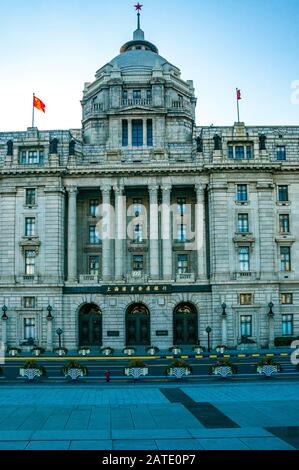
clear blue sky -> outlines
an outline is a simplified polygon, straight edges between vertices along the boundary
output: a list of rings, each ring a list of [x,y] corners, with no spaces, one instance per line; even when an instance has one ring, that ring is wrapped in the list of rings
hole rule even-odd
[[[142,26],[148,39],[157,45],[161,55],[180,68],[184,79],[193,79],[198,99],[197,125],[230,125],[236,120],[235,87],[242,89],[241,117],[248,125],[279,124],[299,125],[299,105],[291,102],[291,84],[299,78],[299,0],[171,0],[143,0]],[[0,90],[0,131],[11,130],[22,130],[31,125],[31,104],[33,90],[47,105],[46,115],[36,111],[36,124],[41,129],[78,128],[81,124],[81,99],[84,82],[92,81],[96,70],[117,55],[121,45],[132,37],[132,33],[136,26],[136,18],[132,0],[0,0],[0,55],[1,59]]]

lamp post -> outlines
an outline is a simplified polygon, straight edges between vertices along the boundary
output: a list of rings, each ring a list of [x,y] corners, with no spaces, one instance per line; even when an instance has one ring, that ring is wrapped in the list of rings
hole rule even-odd
[[[208,336],[208,351],[209,353],[211,349],[210,344],[210,336],[212,329],[210,326],[208,326],[205,331],[206,331],[206,332]]]
[[[7,313],[6,313],[8,309],[6,305],[4,304],[2,308],[3,313],[2,316],[2,343],[4,350],[6,350],[7,340],[7,322],[8,318]]]
[[[47,309],[48,313],[46,317],[47,321],[47,351],[52,351],[53,347],[53,343],[52,336],[53,338],[52,331],[52,325],[54,317],[53,318],[52,311],[53,309],[51,305],[48,305]]]
[[[268,316],[269,318],[273,318],[274,316],[274,314],[273,310],[274,304],[271,302],[270,301],[268,305],[269,309]]]
[[[227,306],[226,303],[222,303],[221,307],[222,309],[221,319],[222,327],[222,344],[223,346],[227,346],[227,315],[226,310]]]
[[[272,301],[271,300],[268,304],[269,312],[268,310],[269,328],[269,348],[275,347],[274,346],[274,314],[273,309],[274,305]]]
[[[6,321],[8,318],[7,314],[6,313],[8,309],[6,305],[3,305],[2,310],[3,311],[2,320]]]
[[[48,321],[52,321],[53,319],[52,313],[51,313],[53,309],[51,306],[52,305],[48,305],[47,309],[48,313],[47,318]]]
[[[61,337],[63,333],[63,330],[60,328],[59,327],[56,331],[56,332],[58,336],[59,345],[59,349],[61,349]]]

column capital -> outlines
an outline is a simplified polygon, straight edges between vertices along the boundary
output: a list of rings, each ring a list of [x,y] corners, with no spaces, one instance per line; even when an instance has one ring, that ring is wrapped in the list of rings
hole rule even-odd
[[[205,190],[207,185],[204,183],[196,183],[195,186],[195,190],[197,194],[202,194]]]
[[[68,186],[65,188],[67,192],[71,195],[77,195],[78,193],[78,188],[75,186]]]
[[[161,185],[161,188],[164,194],[165,193],[170,192],[172,188],[172,184],[168,183],[165,183]]]
[[[151,183],[148,186],[148,188],[149,192],[153,192],[156,193],[158,191],[159,187],[157,184]]]
[[[124,191],[124,185],[120,184],[121,185],[115,185],[114,184],[113,189],[116,194],[122,195]]]
[[[111,191],[111,185],[106,184],[101,186],[100,185],[100,189],[102,193],[102,194],[106,193],[104,194],[109,195]]]

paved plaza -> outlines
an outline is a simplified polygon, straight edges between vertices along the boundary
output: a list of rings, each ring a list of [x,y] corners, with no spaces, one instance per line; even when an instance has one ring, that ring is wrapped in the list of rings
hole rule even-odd
[[[26,383],[11,387],[4,385],[0,386],[0,449],[17,450],[29,449],[120,450],[175,450],[212,449],[259,450],[267,449],[286,450],[299,449],[299,383],[265,379],[264,382],[233,383],[228,381],[210,384],[190,384],[184,383],[148,385],[140,383],[122,386],[110,384],[103,386],[78,383],[48,386]]]

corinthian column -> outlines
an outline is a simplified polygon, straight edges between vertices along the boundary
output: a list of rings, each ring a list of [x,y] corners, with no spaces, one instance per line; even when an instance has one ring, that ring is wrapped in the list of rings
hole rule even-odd
[[[172,258],[172,249],[171,226],[171,215],[170,204],[171,184],[164,184],[162,187],[162,221],[161,225],[162,229],[163,251],[163,280],[171,280],[173,275]]]
[[[68,281],[73,282],[77,282],[77,194],[78,192],[76,187],[67,187],[68,197]]]
[[[150,279],[159,279],[159,249],[158,242],[159,244],[158,237],[158,185],[149,185],[150,207]]]
[[[124,241],[126,238],[126,198],[123,193],[125,188],[122,185],[114,187],[115,195],[115,280],[122,280],[124,276],[124,262],[125,258]]]
[[[111,185],[106,185],[101,187],[102,197],[102,255],[102,281],[111,281],[111,204],[110,199]]]
[[[206,271],[205,248],[205,186],[207,185],[201,184],[196,184],[195,187],[197,197],[196,210],[196,238],[197,260],[197,279],[205,279],[207,275]]]

